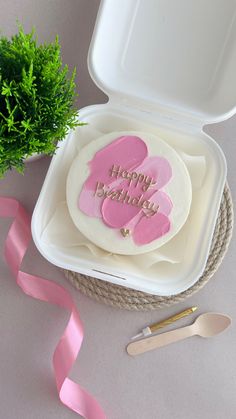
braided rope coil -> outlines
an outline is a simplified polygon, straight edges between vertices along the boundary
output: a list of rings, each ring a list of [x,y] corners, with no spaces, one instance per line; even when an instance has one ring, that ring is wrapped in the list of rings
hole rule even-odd
[[[65,277],[78,289],[84,294],[101,302],[109,305],[123,309],[141,311],[148,311],[172,305],[180,302],[191,296],[202,288],[209,280],[218,269],[226,253],[232,236],[233,226],[233,205],[230,190],[227,184],[225,186],[220,208],[216,224],[210,252],[204,272],[197,282],[191,287],[185,291],[179,294],[171,296],[161,296],[151,295],[146,293],[110,283],[94,278],[67,270],[64,270]]]

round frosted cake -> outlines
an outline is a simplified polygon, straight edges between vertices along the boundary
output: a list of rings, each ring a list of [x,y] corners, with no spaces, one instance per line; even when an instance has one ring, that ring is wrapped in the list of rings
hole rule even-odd
[[[189,214],[192,197],[192,188],[189,173],[183,161],[174,149],[163,140],[155,135],[141,132],[114,132],[103,136],[91,142],[82,149],[72,163],[67,180],[67,204],[72,220],[79,231],[93,243],[111,253],[130,255],[140,254],[154,250],[166,243],[177,234],[186,221]]]

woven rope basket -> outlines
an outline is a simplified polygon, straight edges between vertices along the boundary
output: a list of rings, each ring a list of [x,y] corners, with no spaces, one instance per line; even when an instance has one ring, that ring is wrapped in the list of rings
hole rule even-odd
[[[204,273],[194,285],[187,290],[179,294],[172,296],[158,296],[152,295],[124,287],[116,285],[97,279],[66,270],[64,270],[66,278],[70,280],[74,286],[86,295],[103,303],[116,307],[129,310],[143,311],[154,310],[163,307],[175,304],[184,300],[198,291],[205,285],[217,270],[221,263],[225,255],[232,236],[233,224],[233,205],[230,191],[228,185],[226,184],[223,195],[212,242],[210,252]]]

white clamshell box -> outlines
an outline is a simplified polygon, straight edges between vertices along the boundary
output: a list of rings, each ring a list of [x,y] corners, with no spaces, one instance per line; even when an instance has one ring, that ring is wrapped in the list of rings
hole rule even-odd
[[[33,214],[32,223],[32,234],[36,245],[45,258],[57,266],[131,288],[157,295],[172,295],[180,293],[194,284],[203,272],[207,261],[215,225],[226,179],[226,162],[222,151],[215,141],[203,132],[204,125],[224,120],[233,115],[236,110],[236,0],[230,0],[152,0],[103,0],[100,6],[88,57],[88,67],[92,78],[99,88],[105,92],[109,99],[108,103],[90,106],[80,110],[80,119],[88,123],[96,131],[104,133],[129,130],[151,132],[158,135],[174,147],[192,155],[205,156],[206,166],[206,174],[202,188],[198,191],[194,203],[197,207],[197,216],[191,221],[185,253],[180,263],[172,264],[165,262],[157,264],[154,271],[145,270],[141,272],[124,264],[113,264],[108,260],[94,256],[82,247],[80,256],[74,254],[73,249],[59,246],[55,243],[45,243],[42,239],[42,233],[60,201],[65,200],[65,188],[67,174],[76,152],[78,142],[85,144],[89,141],[83,133],[83,126],[70,133],[66,140],[60,143],[56,154],[53,158]]]

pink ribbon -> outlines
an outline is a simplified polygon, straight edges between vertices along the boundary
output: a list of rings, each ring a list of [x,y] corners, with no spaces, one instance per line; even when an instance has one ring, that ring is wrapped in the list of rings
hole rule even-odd
[[[14,219],[7,236],[5,244],[5,258],[15,278],[17,283],[24,293],[34,298],[54,304],[67,309],[72,313],[66,328],[54,352],[53,361],[54,373],[58,392],[61,402],[74,411],[87,419],[103,419],[107,418],[96,400],[90,395],[78,384],[72,381],[68,376],[80,350],[83,339],[83,328],[78,311],[69,292],[61,286],[51,281],[20,271],[20,266],[31,239],[30,217],[21,204],[16,200],[12,198],[0,197],[0,217],[13,217]]]

